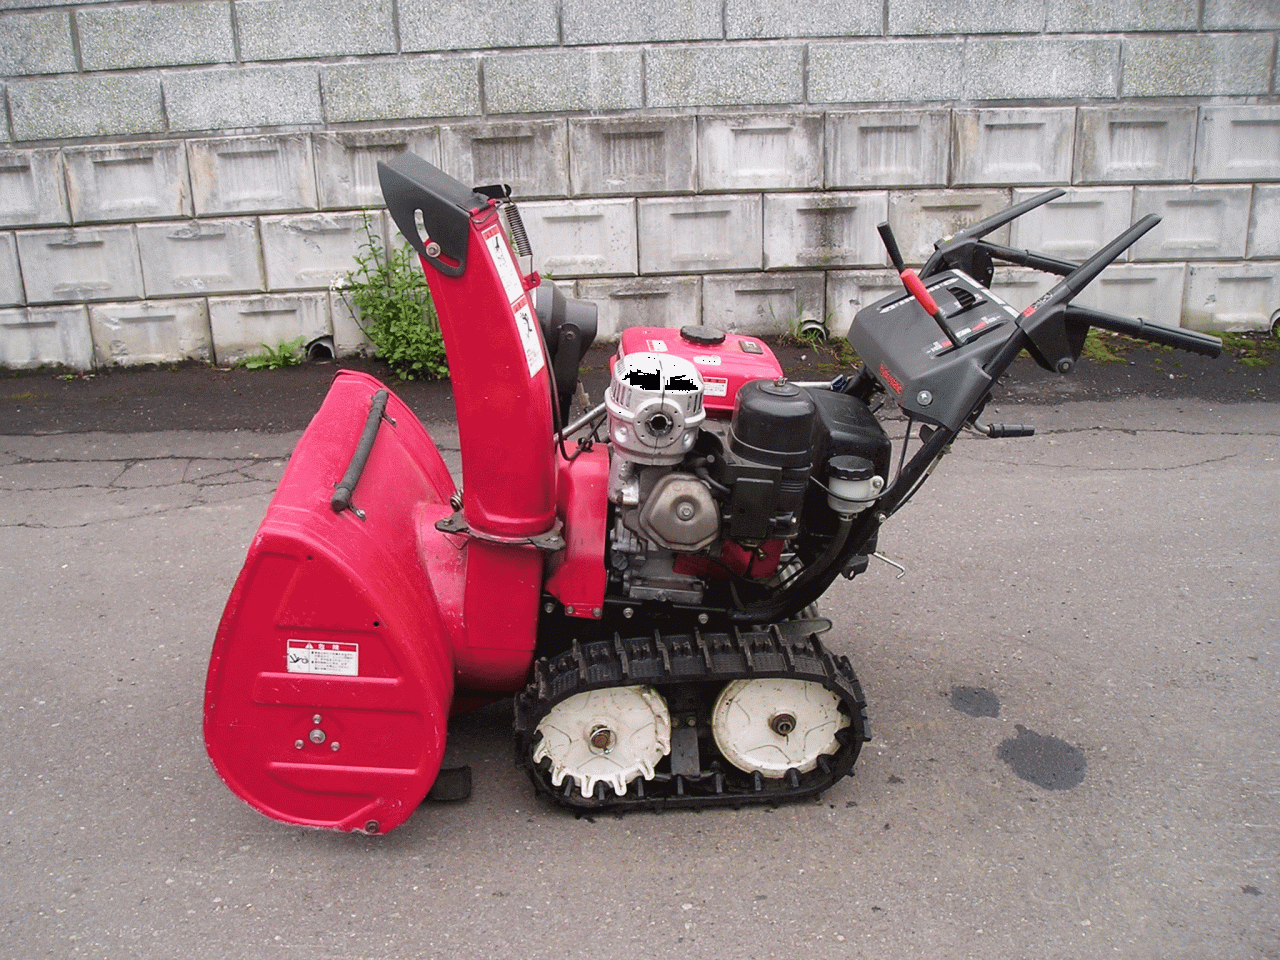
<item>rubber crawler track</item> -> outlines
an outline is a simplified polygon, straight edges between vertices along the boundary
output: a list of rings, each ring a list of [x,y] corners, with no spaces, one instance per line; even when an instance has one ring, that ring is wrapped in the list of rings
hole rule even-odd
[[[765,629],[643,637],[578,644],[559,656],[537,660],[530,684],[515,698],[516,763],[528,773],[538,792],[561,806],[577,809],[689,808],[783,802],[815,796],[852,771],[863,743],[870,740],[862,690],[847,658],[832,656],[814,632],[830,627],[829,621],[790,621]],[[601,782],[591,797],[583,797],[573,777],[566,777],[561,788],[552,785],[549,759],[536,765],[531,758],[541,735],[536,732],[539,722],[555,704],[584,691],[639,684],[650,685],[663,694],[671,708],[673,728],[686,725],[697,730],[697,774],[688,773],[689,751],[684,749],[685,776],[671,773],[672,757],[662,759],[653,780],[635,779],[621,798]],[[851,723],[837,734],[838,752],[819,758],[818,766],[807,774],[791,770],[780,780],[738,771],[716,751],[710,727],[711,707],[722,688],[733,680],[779,677],[818,682],[837,696]]]

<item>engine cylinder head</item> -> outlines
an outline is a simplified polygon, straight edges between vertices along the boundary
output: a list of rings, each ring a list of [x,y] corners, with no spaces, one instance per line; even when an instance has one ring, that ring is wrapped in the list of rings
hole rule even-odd
[[[678,463],[693,447],[699,427],[705,418],[703,403],[703,381],[696,367],[685,358],[664,354],[630,354],[616,361],[606,405],[615,454],[644,465],[672,465]]]

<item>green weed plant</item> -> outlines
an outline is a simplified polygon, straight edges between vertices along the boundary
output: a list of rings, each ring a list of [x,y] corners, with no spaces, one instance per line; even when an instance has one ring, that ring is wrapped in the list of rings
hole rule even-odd
[[[373,231],[371,219],[365,218],[365,237],[355,258],[356,267],[345,275],[337,286],[359,324],[376,348],[377,354],[400,379],[445,379],[449,374],[443,339],[427,282],[414,251],[408,246],[388,250]]]

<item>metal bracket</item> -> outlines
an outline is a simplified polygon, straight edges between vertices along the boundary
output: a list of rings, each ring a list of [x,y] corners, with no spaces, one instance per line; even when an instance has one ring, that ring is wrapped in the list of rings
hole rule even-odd
[[[548,552],[557,552],[566,549],[566,543],[562,532],[563,524],[558,518],[549,530],[537,535],[518,537],[510,537],[481,532],[471,529],[460,510],[436,522],[435,527],[443,533],[460,535],[487,542],[508,545],[529,545]]]

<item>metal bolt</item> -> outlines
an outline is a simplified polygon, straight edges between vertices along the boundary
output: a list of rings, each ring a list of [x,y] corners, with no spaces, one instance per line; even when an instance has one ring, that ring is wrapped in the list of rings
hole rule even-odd
[[[441,252],[441,247],[436,241],[431,241],[426,244],[425,250],[428,256],[432,258],[438,258]]]
[[[340,748],[340,743],[337,741],[333,741],[331,744],[331,750],[336,753]]]
[[[566,613],[571,616],[575,614],[575,607],[571,605],[566,607]]]
[[[1073,362],[1068,359],[1062,359],[1057,365],[1057,372],[1061,374],[1068,374],[1073,368]]]
[[[709,621],[709,615],[705,613],[699,613],[697,619],[700,625],[706,625]]]
[[[696,717],[687,717],[686,725],[689,727],[695,727],[697,723]]]
[[[625,619],[631,619],[634,615],[634,609],[630,607],[625,607],[622,612]]]
[[[375,834],[379,832],[380,824],[378,820],[368,820],[364,827],[366,833]]]
[[[318,725],[322,722],[322,717],[318,714],[314,714],[312,720],[313,720],[313,724]]]
[[[295,748],[300,750],[304,748],[304,741],[300,739],[297,739],[294,744]]]
[[[312,743],[319,745],[324,743],[326,739],[326,734],[322,729],[316,728],[310,731],[309,737]]]
[[[929,406],[933,401],[933,396],[931,392],[927,390],[921,390],[917,396],[917,401],[920,406]]]
[[[615,740],[615,735],[610,729],[604,726],[598,726],[593,728],[589,735],[589,742],[594,749],[604,752],[609,752],[614,744]]]
[[[686,503],[682,503],[676,510],[677,517],[684,521],[689,521],[695,516],[696,510],[692,504]]]
[[[773,732],[780,736],[786,737],[795,730],[797,724],[796,717],[792,714],[783,712],[776,715],[770,719],[769,725]]]
[[[543,610],[545,614],[550,614],[554,613],[555,607],[554,602],[548,602],[544,604]]]
[[[602,609],[598,607],[592,609],[592,614],[594,618],[600,618],[602,615]]]

